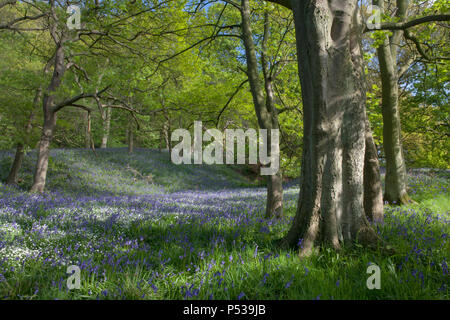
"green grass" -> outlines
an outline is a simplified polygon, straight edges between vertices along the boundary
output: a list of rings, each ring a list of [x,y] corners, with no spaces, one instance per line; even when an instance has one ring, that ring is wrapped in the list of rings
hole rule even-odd
[[[171,167],[160,155],[142,151],[131,158],[124,154],[99,154],[99,158],[75,150],[56,155],[53,169],[62,168],[60,173],[52,173],[51,188],[58,189],[63,182],[56,177],[62,173],[77,177],[72,184],[65,185],[65,195],[50,193],[44,197],[36,199],[20,190],[0,186],[0,199],[4,205],[0,210],[0,296],[6,299],[280,299],[449,299],[449,275],[447,265],[449,257],[449,180],[447,176],[410,176],[410,193],[419,204],[401,207],[385,207],[385,223],[373,226],[395,251],[395,255],[361,247],[345,248],[338,252],[325,247],[306,258],[299,259],[296,250],[281,250],[273,242],[285,233],[295,212],[298,188],[294,187],[285,189],[286,220],[279,222],[263,219],[264,193],[254,189],[235,189],[246,184],[245,180],[226,168],[201,168],[207,171],[200,179],[196,174],[198,168]],[[135,180],[123,168],[125,162],[143,172],[152,172],[157,162],[161,174],[153,187]],[[81,289],[68,291],[66,269],[69,264],[84,265],[81,274]],[[369,290],[366,285],[368,266],[372,262],[381,268],[381,290]],[[235,179],[225,191],[210,185],[216,173]],[[179,200],[180,192],[193,183],[203,191],[188,193],[186,197]],[[89,188],[91,198],[86,198],[80,185]],[[83,163],[67,160],[81,156]],[[191,203],[187,201],[197,194],[201,197]],[[110,190],[111,196],[103,195]],[[155,196],[145,193],[154,192]]]

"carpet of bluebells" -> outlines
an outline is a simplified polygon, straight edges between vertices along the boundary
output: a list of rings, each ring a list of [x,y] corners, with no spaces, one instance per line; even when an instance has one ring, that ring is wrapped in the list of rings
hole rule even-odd
[[[35,153],[29,152],[26,157],[19,187],[8,187],[0,182],[0,299],[449,299],[449,282],[450,178],[448,172],[418,171],[409,176],[409,192],[418,204],[401,207],[386,207],[384,223],[374,226],[382,238],[395,249],[395,253],[370,250],[358,246],[337,252],[326,248],[308,258],[299,259],[295,250],[281,250],[273,243],[287,231],[295,211],[299,189],[296,183],[285,185],[285,205],[287,216],[282,222],[264,219],[265,189],[256,182],[246,179],[233,168],[225,166],[175,166],[170,162],[168,153],[139,149],[129,156],[124,149],[110,149],[93,152],[86,150],[52,150],[50,162],[47,193],[40,195],[24,192],[31,184]],[[376,263],[381,269],[381,290],[367,290],[367,267]],[[81,288],[69,290],[67,267],[76,264],[81,270]],[[13,151],[0,151],[0,179],[5,179],[12,161]],[[126,167],[132,167],[142,175],[136,175]],[[152,175],[151,183],[141,177]]]

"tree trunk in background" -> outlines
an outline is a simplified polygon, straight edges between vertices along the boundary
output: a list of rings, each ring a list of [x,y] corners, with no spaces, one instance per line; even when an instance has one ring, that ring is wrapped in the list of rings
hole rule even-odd
[[[85,141],[85,148],[88,149],[91,147],[91,141],[90,124],[89,113],[86,112],[85,115],[85,135],[84,133]]]
[[[273,80],[271,74],[267,54],[267,44],[269,36],[269,28],[270,24],[268,12],[266,10],[264,17],[264,31],[262,44],[261,61],[264,79],[264,84],[266,96],[266,106],[267,112],[270,116],[270,125],[271,129],[279,129],[278,115],[274,100]],[[275,175],[268,176],[268,191],[267,196],[266,217],[275,217],[279,218],[283,216],[283,184],[282,186],[283,178],[281,168],[278,171]],[[271,144],[269,144],[268,149],[270,150],[269,155],[271,155]]]
[[[171,154],[172,148],[172,144],[170,135],[171,133],[171,123],[170,118],[165,107],[165,100],[163,95],[161,95],[161,103],[164,109],[163,113],[165,120],[163,127],[163,132],[166,148],[168,149],[169,153],[170,154]]]
[[[43,97],[43,107],[44,121],[41,138],[38,149],[38,157],[34,177],[34,182],[29,192],[44,192],[46,180],[50,147],[56,123],[57,115],[53,108],[55,98],[53,94],[60,85],[64,74],[66,70],[65,63],[65,55],[61,40],[56,49],[54,59],[54,68],[52,78],[48,87]]]
[[[24,156],[24,146],[22,143],[18,143],[16,149],[16,151],[13,163],[6,181],[7,186],[8,185],[16,185],[18,182],[18,174],[22,165],[23,160]]]
[[[316,244],[327,244],[339,250],[343,244],[351,244],[358,242],[366,246],[376,246],[380,240],[376,233],[369,225],[364,208],[364,183],[363,179],[365,150],[365,94],[365,88],[361,46],[362,25],[356,1],[344,0],[331,0],[327,1],[306,0],[291,2],[296,30],[299,71],[301,81],[304,115],[304,147],[302,163],[301,184],[298,209],[292,225],[284,240],[285,244],[292,246],[300,245],[300,255],[306,255],[312,252]]]
[[[268,36],[268,15],[266,14],[265,28],[262,52],[262,63],[265,83],[266,99],[264,96],[263,88],[259,78],[259,71],[256,55],[255,45],[252,36],[249,0],[243,0],[241,12],[242,24],[242,36],[246,52],[247,66],[247,73],[256,113],[260,129],[268,129],[268,156],[270,157],[272,152],[271,147],[271,129],[278,129],[278,119],[276,110],[273,99],[274,94],[270,77],[268,73],[268,65],[265,54]],[[283,215],[283,198],[282,177],[281,168],[276,174],[267,177],[267,193],[266,218],[281,218]]]
[[[18,175],[21,168],[24,157],[24,144],[27,145],[29,144],[30,136],[32,130],[33,120],[34,120],[36,111],[40,103],[42,95],[42,88],[38,88],[35,95],[31,112],[26,126],[25,131],[24,143],[20,143],[17,144],[15,156],[11,169],[6,181],[6,184],[9,185],[18,184]]]
[[[130,121],[128,127],[127,131],[128,147],[128,152],[129,154],[133,153],[134,147],[134,140],[133,131],[133,127],[131,121],[133,120],[128,120]]]
[[[164,148],[164,135],[163,130],[164,132],[163,127],[159,132],[159,152],[163,152],[162,151]]]
[[[283,215],[283,188],[282,181],[283,183],[281,169],[274,175],[267,176],[267,193],[266,214],[266,218],[273,218],[271,217],[281,218]]]
[[[382,222],[384,218],[383,193],[379,168],[378,153],[373,137],[368,118],[366,117],[365,147],[366,146],[365,152],[364,175],[364,205],[366,216],[370,221],[377,222]]]
[[[172,151],[172,146],[170,136],[170,126],[169,122],[167,122],[164,124],[164,128],[163,133],[164,137],[165,145],[169,152],[170,155]]]
[[[399,77],[397,69],[397,60],[398,46],[401,35],[401,31],[393,31],[392,36],[385,35],[384,42],[377,50],[380,67],[382,88],[382,105],[383,127],[383,144],[386,161],[385,190],[384,200],[390,203],[401,204],[409,203],[411,200],[407,193],[407,181],[406,168],[401,141],[401,131],[399,107],[398,85]],[[403,21],[407,15],[408,7],[408,3],[404,0],[398,0],[396,17]],[[384,11],[384,1],[376,1],[376,4],[380,6],[382,14]]]
[[[100,149],[101,148],[107,148],[108,138],[109,140],[110,129],[110,125],[112,112],[112,108],[106,108],[106,115],[105,119],[103,123],[103,135],[101,145]]]

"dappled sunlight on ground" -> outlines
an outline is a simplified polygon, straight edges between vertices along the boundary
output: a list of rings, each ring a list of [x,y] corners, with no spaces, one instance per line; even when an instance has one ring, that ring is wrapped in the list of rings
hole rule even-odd
[[[226,184],[221,183],[212,188],[215,168],[209,168],[208,178],[192,176],[181,167],[170,168],[190,183],[195,182],[196,190],[154,183],[153,185],[137,181],[121,167],[127,160],[128,154],[115,155],[114,165],[107,156],[105,163],[83,153],[85,168],[78,161],[65,162],[66,168],[58,162],[75,155],[77,151],[63,151],[56,155],[53,165],[56,169],[49,181],[49,192],[42,195],[31,195],[19,189],[0,185],[0,296],[6,298],[116,298],[179,299],[183,298],[218,299],[295,299],[448,298],[449,209],[448,177],[440,176],[430,179],[420,175],[410,177],[410,193],[420,204],[406,207],[387,207],[385,223],[375,226],[382,237],[398,251],[393,257],[357,248],[347,254],[327,250],[306,260],[299,260],[294,250],[279,250],[272,241],[282,236],[290,224],[296,207],[299,189],[295,184],[286,188],[284,196],[287,217],[280,222],[263,218],[267,190],[261,187],[244,187],[245,181],[230,170],[220,169],[219,173],[232,177]],[[376,292],[365,289],[366,269],[368,262],[375,262],[384,269],[383,290]],[[81,290],[69,291],[65,285],[66,267],[71,264],[80,266],[83,276]],[[140,170],[149,172],[160,156],[155,152],[140,151],[135,161],[142,161]],[[57,178],[59,166],[72,180],[63,191],[57,191],[63,182]],[[430,210],[428,201],[420,202],[424,194],[440,210]]]

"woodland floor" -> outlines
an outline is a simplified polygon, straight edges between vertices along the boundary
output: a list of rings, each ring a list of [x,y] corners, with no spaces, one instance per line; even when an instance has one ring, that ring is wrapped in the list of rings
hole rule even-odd
[[[47,193],[39,195],[24,192],[31,184],[35,153],[27,153],[19,188],[8,187],[0,182],[0,299],[341,299],[449,299],[450,205],[450,176],[448,172],[417,172],[409,176],[409,193],[419,204],[402,207],[385,207],[385,223],[373,226],[396,252],[392,255],[356,247],[338,252],[325,248],[308,258],[300,260],[294,250],[281,250],[273,245],[273,240],[280,238],[289,226],[295,211],[299,189],[295,182],[285,186],[285,209],[288,216],[281,222],[264,219],[265,188],[247,179],[228,166],[174,166],[167,153],[141,149],[129,156],[124,149],[97,150],[97,156],[87,150],[52,150]],[[381,290],[368,290],[366,269],[373,262],[381,268]],[[78,265],[81,269],[81,289],[71,291],[66,286],[68,265]],[[5,179],[14,153],[0,150],[0,181]],[[143,176],[152,175],[152,183],[126,169],[128,164]]]

